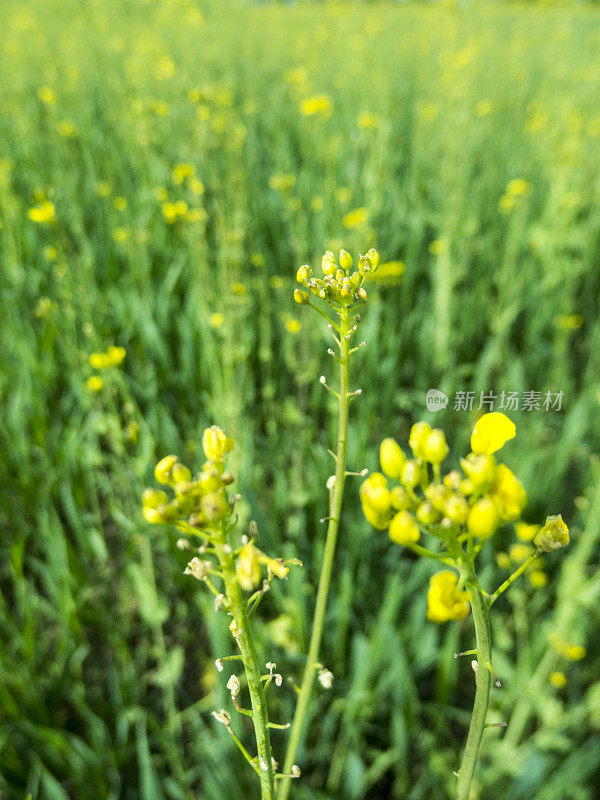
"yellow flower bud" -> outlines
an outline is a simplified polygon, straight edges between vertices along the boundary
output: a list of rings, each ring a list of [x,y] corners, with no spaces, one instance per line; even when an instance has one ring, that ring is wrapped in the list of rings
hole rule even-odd
[[[307,265],[304,265],[299,268],[297,272],[296,279],[298,283],[305,284],[312,276],[312,271],[311,267]]]
[[[483,498],[474,504],[469,513],[467,521],[467,526],[469,533],[475,537],[483,539],[487,538],[493,534],[499,523],[498,516],[495,505],[489,498]]]
[[[483,415],[477,422],[473,430],[471,438],[471,448],[473,453],[491,455],[501,448],[509,440],[515,437],[516,433],[516,428],[513,422],[504,414],[500,412],[492,412]]]
[[[499,510],[500,516],[507,521],[514,521],[518,520],[527,501],[527,496],[522,485],[509,468],[505,464],[500,464],[497,468],[495,481],[493,486],[492,493],[493,498]]]
[[[188,467],[180,463],[176,463],[173,467],[171,473],[173,483],[190,482],[192,478],[191,472]]]
[[[384,530],[389,527],[391,516],[389,513],[382,514],[376,511],[366,503],[362,503],[362,507],[363,513],[368,522],[375,528],[379,530]]]
[[[362,286],[357,289],[356,293],[359,299],[363,301],[364,302],[368,299],[368,295],[365,289]]]
[[[152,524],[161,524],[166,521],[164,515],[158,509],[146,506],[144,506],[142,512],[144,517],[146,521]]]
[[[349,270],[353,265],[353,260],[351,255],[347,251],[342,249],[339,254],[339,261],[341,268],[345,270]]]
[[[538,550],[545,552],[551,552],[568,544],[570,540],[568,527],[564,522],[561,515],[553,515],[546,518],[545,524],[534,537],[534,543]]]
[[[224,495],[218,492],[213,492],[202,497],[201,506],[202,511],[205,517],[208,522],[214,522],[229,516],[231,509]]]
[[[477,455],[471,452],[466,459],[460,459],[461,466],[467,478],[471,481],[472,486],[479,489],[492,484],[495,478],[497,465],[496,460],[493,455]]]
[[[168,502],[167,494],[164,491],[153,488],[146,488],[143,493],[142,498],[144,507],[156,509]]]
[[[159,461],[156,466],[154,472],[154,476],[158,483],[165,484],[169,484],[172,479],[172,468],[180,461],[176,455],[168,455]]]
[[[568,659],[573,661],[577,661],[583,659],[587,655],[587,651],[583,646],[579,645],[570,645],[566,650],[565,654]]]
[[[465,618],[469,612],[469,594],[465,591],[457,591],[458,578],[453,572],[445,570],[432,576],[429,586],[428,595],[428,608],[427,615],[428,619],[434,622],[441,623],[451,620],[459,620]]]
[[[439,521],[440,515],[429,500],[425,500],[418,506],[416,513],[417,520],[424,525],[429,525]]]
[[[443,483],[447,488],[455,491],[459,491],[461,480],[461,475],[459,471],[455,469],[448,473],[443,479]]]
[[[425,496],[440,513],[445,514],[446,503],[452,493],[444,486],[440,484],[429,484],[425,489]]]
[[[247,591],[254,589],[260,582],[262,577],[259,559],[259,552],[253,545],[249,544],[242,548],[236,563],[236,572],[241,588]]]
[[[371,264],[373,271],[375,271],[379,265],[380,259],[378,251],[372,248],[368,251],[367,256]]]
[[[400,545],[407,545],[418,541],[420,537],[420,533],[419,528],[415,519],[409,511],[404,510],[397,513],[391,521],[389,531],[389,536],[391,540]]]
[[[402,510],[409,509],[412,504],[411,500],[405,488],[401,486],[394,486],[390,492],[391,504],[393,509],[398,510]]]
[[[395,480],[399,480],[401,473],[402,467],[406,460],[406,457],[398,443],[392,438],[386,438],[381,443],[379,451],[379,457],[382,470],[387,476]]]
[[[299,304],[306,304],[309,302],[310,296],[309,292],[296,288],[293,293],[294,301]]]
[[[498,552],[496,555],[496,562],[498,566],[502,569],[508,569],[510,566],[510,559],[507,553],[503,552]]]
[[[322,270],[325,275],[331,275],[335,274],[338,268],[335,262],[335,258],[333,252],[327,251],[322,258]]]
[[[409,438],[409,445],[411,448],[416,459],[417,458],[424,459],[425,457],[423,449],[425,441],[428,436],[431,432],[431,428],[428,423],[421,421],[416,423],[412,426]]]
[[[445,515],[454,523],[460,525],[464,524],[466,522],[469,515],[469,507],[467,502],[463,496],[457,495],[453,495],[446,500],[444,509]]]
[[[411,489],[416,487],[420,483],[422,475],[421,468],[417,462],[413,460],[406,460],[403,465],[401,471],[401,483],[406,487]]]
[[[424,438],[422,446],[423,456],[425,460],[433,464],[440,464],[446,457],[449,451],[444,432],[440,429],[434,429]]]
[[[220,461],[224,459],[226,455],[234,448],[234,440],[230,438],[217,426],[213,425],[204,431],[202,439],[202,445],[204,453],[209,460],[216,461]]]
[[[106,354],[108,362],[110,366],[118,366],[124,359],[126,355],[126,351],[125,348],[118,346],[109,346]]]

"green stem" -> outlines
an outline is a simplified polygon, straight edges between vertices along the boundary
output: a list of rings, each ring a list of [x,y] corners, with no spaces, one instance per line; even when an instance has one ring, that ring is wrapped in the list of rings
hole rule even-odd
[[[346,473],[346,447],[349,405],[349,312],[347,307],[342,307],[340,314],[340,355],[341,385],[339,395],[339,414],[335,482],[330,503],[329,520],[316,602],[308,655],[293,721],[291,733],[283,769],[283,773],[290,773],[299,747],[318,660],[328,593],[329,589],[343,497],[343,492]],[[291,781],[289,776],[281,779],[278,789],[278,800],[287,800]]]
[[[273,800],[275,795],[274,786],[274,776],[272,763],[268,715],[266,697],[261,678],[261,673],[246,606],[236,575],[233,555],[227,543],[225,531],[221,530],[215,534],[215,549],[221,565],[227,594],[231,604],[231,611],[238,631],[237,640],[245,670],[252,708],[252,715],[258,751],[258,772],[261,784],[261,800]]]
[[[507,578],[489,598],[487,602],[488,608],[492,605],[501,594],[508,589],[513,582],[533,563],[533,561],[540,557],[542,553],[536,551],[528,557],[526,561],[522,563],[518,569]]]
[[[490,670],[491,660],[491,637],[489,623],[488,609],[477,580],[472,577],[465,584],[471,595],[471,603],[476,635],[478,656],[477,661],[477,679],[475,699],[465,750],[459,771],[457,791],[457,800],[468,800],[473,777],[485,724],[492,678]]]

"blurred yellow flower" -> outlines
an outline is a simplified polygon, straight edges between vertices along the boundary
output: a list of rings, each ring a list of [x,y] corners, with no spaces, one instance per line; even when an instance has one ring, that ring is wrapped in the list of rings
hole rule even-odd
[[[103,381],[101,377],[97,376],[92,376],[85,382],[85,387],[88,391],[93,392],[98,392],[102,389]]]
[[[531,554],[533,552],[533,548],[523,543],[517,543],[512,545],[510,549],[509,554],[511,560],[517,562],[522,562],[526,560]]]
[[[257,268],[264,266],[265,260],[264,256],[260,253],[252,253],[250,256],[250,260],[253,266]]]
[[[55,221],[55,208],[53,203],[49,201],[44,201],[37,206],[30,208],[27,213],[30,220],[36,223],[50,223]]]
[[[530,572],[529,577],[530,582],[534,588],[540,588],[544,586],[548,583],[548,577],[544,571],[537,569]]]
[[[281,192],[289,192],[294,186],[296,182],[295,175],[287,173],[285,174],[275,174],[270,177],[268,183],[271,188]]]
[[[431,242],[429,246],[429,252],[435,255],[439,255],[448,252],[448,242],[444,239],[438,239]]]
[[[574,314],[572,315],[559,315],[556,319],[557,326],[562,330],[568,331],[577,329],[583,325],[584,319],[582,315],[578,314]]]
[[[204,194],[205,190],[204,184],[199,178],[193,177],[189,182],[189,188],[195,195],[200,196]]]
[[[44,103],[48,105],[56,105],[56,94],[51,88],[47,86],[42,86],[38,91],[38,96],[40,100]]]
[[[190,163],[182,163],[174,166],[172,173],[172,180],[175,184],[180,185],[183,183],[186,178],[192,177],[195,173],[196,169],[194,165]]]
[[[530,196],[533,191],[533,185],[527,181],[521,178],[516,178],[509,181],[506,188],[506,192],[515,196],[515,197],[522,196]]]
[[[328,95],[316,95],[304,99],[301,104],[300,109],[301,113],[305,116],[312,116],[318,114],[329,115],[332,111],[333,107],[333,103],[331,99]]]
[[[486,100],[482,100],[477,102],[475,107],[476,115],[480,117],[485,116],[490,113],[492,109],[492,105],[490,101]]]
[[[342,204],[345,204],[349,202],[351,198],[351,190],[346,187],[339,187],[335,189],[334,195],[337,201]]]
[[[245,284],[241,282],[234,282],[231,286],[231,291],[236,295],[244,295],[247,291]]]
[[[299,333],[301,331],[302,325],[298,319],[294,318],[287,318],[285,321],[285,325],[286,329],[289,333],[294,335]]]
[[[566,675],[562,672],[554,671],[550,673],[549,679],[551,684],[556,688],[563,688],[568,683]]]
[[[469,612],[469,596],[467,592],[457,590],[458,579],[455,573],[446,570],[431,576],[427,599],[428,603],[427,618],[434,622],[441,623],[451,620],[459,620],[465,618]]]
[[[162,204],[162,212],[164,217],[169,224],[174,223],[178,219],[185,216],[189,210],[186,202],[182,200],[174,202],[166,202]]]
[[[375,129],[379,126],[381,122],[381,118],[376,114],[367,112],[363,112],[358,115],[357,119],[357,123],[360,128],[364,130],[371,129]]]
[[[521,521],[515,523],[515,530],[519,539],[523,541],[532,541],[538,531],[540,526],[536,524],[531,524]]]
[[[225,318],[223,314],[219,312],[213,312],[209,318],[209,323],[212,328],[216,329],[222,326],[225,320]]]
[[[113,202],[113,205],[116,210],[121,211],[125,210],[127,207],[127,200],[121,196],[116,196]]]
[[[373,273],[369,274],[368,279],[377,283],[391,285],[398,284],[405,270],[405,264],[401,261],[392,261],[380,264],[377,270]]]
[[[314,213],[319,213],[323,210],[324,206],[324,202],[322,197],[317,196],[312,198],[311,203],[311,208]]]
[[[347,228],[361,228],[365,226],[369,217],[369,210],[365,207],[360,207],[346,214],[342,219],[342,225]]]
[[[123,243],[129,239],[131,235],[130,229],[123,227],[118,227],[113,230],[112,233],[113,240],[117,243]]]
[[[74,138],[77,134],[77,129],[73,122],[67,121],[62,121],[57,124],[57,130],[59,134],[65,138]]]

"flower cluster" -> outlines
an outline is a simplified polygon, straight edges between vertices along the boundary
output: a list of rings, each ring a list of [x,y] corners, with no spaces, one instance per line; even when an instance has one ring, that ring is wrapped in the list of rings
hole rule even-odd
[[[353,258],[347,251],[341,250],[339,254],[339,266],[332,251],[327,251],[322,258],[322,264],[323,278],[314,277],[311,267],[307,265],[300,267],[296,276],[298,283],[303,285],[306,289],[296,289],[294,293],[294,300],[301,305],[309,302],[311,293],[315,296],[328,302],[346,306],[358,301],[366,301],[367,293],[362,284],[367,277],[375,272],[379,264],[379,253],[372,248],[366,255],[359,255],[358,269],[353,271]]]
[[[461,470],[455,468],[442,477],[441,466],[449,451],[443,430],[431,428],[426,422],[417,422],[410,431],[409,444],[413,457],[409,459],[395,439],[385,439],[380,446],[381,472],[374,472],[361,484],[360,495],[364,515],[375,528],[387,530],[391,540],[424,555],[438,558],[461,572],[479,551],[484,542],[505,522],[518,522],[527,501],[525,489],[510,469],[496,460],[495,453],[516,434],[515,424],[501,412],[492,412],[480,417],[472,432],[470,453],[460,461]],[[438,622],[465,617],[468,611],[467,594],[458,590],[455,573],[446,571],[433,576],[429,591],[429,619]],[[569,540],[568,528],[560,515],[548,517],[543,528],[533,527],[535,551],[527,547],[524,556],[530,560],[567,544]],[[449,557],[441,557],[418,545],[424,530],[438,539]],[[388,486],[390,479],[396,485]]]
[[[204,431],[202,442],[204,453],[208,460],[203,465],[199,473],[194,478],[188,467],[181,463],[176,455],[168,455],[159,461],[153,473],[158,483],[170,486],[175,493],[170,501],[166,492],[155,488],[147,488],[143,494],[143,515],[148,522],[156,524],[186,520],[191,527],[200,531],[214,526],[231,515],[234,503],[228,499],[225,488],[235,481],[233,475],[225,470],[224,463],[225,456],[234,448],[234,441],[215,425]]]

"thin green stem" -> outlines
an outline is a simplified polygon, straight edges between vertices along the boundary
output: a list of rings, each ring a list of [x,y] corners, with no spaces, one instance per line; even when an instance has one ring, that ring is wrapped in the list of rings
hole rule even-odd
[[[541,553],[536,551],[528,557],[526,561],[522,563],[518,569],[507,578],[489,598],[487,602],[488,608],[492,606],[492,605],[501,594],[508,589],[513,582],[538,558],[540,557]]]
[[[487,605],[476,579],[472,576],[466,580],[466,585],[471,597],[471,605],[475,628],[477,644],[477,664],[475,700],[465,749],[458,775],[457,800],[468,800],[484,728],[488,706],[492,677],[489,667],[491,663],[491,638]]]
[[[346,445],[348,425],[349,401],[349,308],[343,307],[340,312],[340,365],[341,383],[339,395],[339,410],[335,481],[330,502],[329,519],[308,654],[286,754],[283,772],[290,773],[300,744],[318,659],[329,587],[339,526],[346,472]],[[284,777],[278,787],[278,800],[287,800],[291,781],[290,777]]]
[[[267,705],[257,654],[251,632],[251,625],[246,606],[236,575],[233,555],[227,543],[225,531],[221,530],[215,534],[215,547],[222,569],[227,595],[231,604],[231,611],[236,627],[236,639],[242,656],[252,707],[252,715],[258,751],[258,772],[261,784],[261,800],[274,800],[274,775],[272,762]]]

